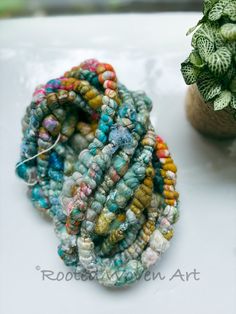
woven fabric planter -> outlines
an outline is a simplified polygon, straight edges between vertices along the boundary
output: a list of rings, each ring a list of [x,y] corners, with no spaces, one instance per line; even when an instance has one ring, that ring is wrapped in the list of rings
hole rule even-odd
[[[186,103],[186,111],[187,117],[193,127],[203,134],[209,136],[216,138],[223,139],[228,139],[236,137],[236,110],[230,109],[226,109],[218,111],[214,111],[213,104],[205,102],[202,97],[195,83],[194,85],[188,86],[185,103]]]

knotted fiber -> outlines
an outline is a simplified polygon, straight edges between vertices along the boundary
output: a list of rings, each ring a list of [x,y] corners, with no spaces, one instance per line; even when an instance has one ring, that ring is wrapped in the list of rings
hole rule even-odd
[[[170,155],[167,145],[155,132],[150,120],[151,101],[144,92],[129,90],[117,80],[116,73],[111,65],[90,59],[73,68],[62,76],[36,88],[31,102],[22,121],[23,136],[20,161],[16,167],[17,174],[28,184],[30,198],[34,206],[51,217],[59,240],[58,253],[66,265],[70,266],[78,274],[87,274],[105,286],[123,286],[133,283],[142,276],[143,272],[156,262],[168,247],[173,234],[173,225],[178,219],[178,194],[175,190],[176,176],[176,167]]]

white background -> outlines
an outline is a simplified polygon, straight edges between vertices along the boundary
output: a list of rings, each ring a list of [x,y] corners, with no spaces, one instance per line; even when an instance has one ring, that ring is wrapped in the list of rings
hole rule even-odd
[[[197,23],[200,14],[182,14],[91,16],[63,18],[41,18],[0,21],[0,132],[1,142],[0,165],[0,205],[0,314],[95,313],[131,313],[220,314],[224,313],[231,314],[235,313],[236,307],[235,295],[236,289],[236,155],[235,143],[230,141],[220,142],[204,138],[191,128],[185,117],[184,106],[184,98],[186,87],[180,73],[180,62],[184,60],[190,51],[190,38],[185,37],[186,30]],[[181,201],[180,208],[181,214],[171,246],[157,266],[152,270],[166,276],[165,280],[142,281],[127,289],[111,290],[102,287],[94,282],[42,280],[42,274],[36,268],[67,272],[71,270],[64,265],[57,254],[57,242],[51,223],[40,215],[32,206],[26,195],[27,186],[14,175],[14,165],[18,159],[21,136],[20,121],[26,107],[29,103],[35,86],[48,80],[60,76],[64,71],[90,57],[95,57],[101,61],[110,62],[116,69],[119,79],[130,89],[144,89],[153,100],[154,106],[151,117],[158,133],[166,139],[178,167],[178,187]],[[169,282],[170,277],[179,268],[183,273],[193,271],[194,267],[200,274],[200,280],[184,282],[177,278]]]

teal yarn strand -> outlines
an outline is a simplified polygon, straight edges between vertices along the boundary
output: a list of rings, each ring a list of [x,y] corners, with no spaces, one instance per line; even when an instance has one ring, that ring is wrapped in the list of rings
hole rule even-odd
[[[56,234],[59,240],[58,253],[66,265],[72,267],[76,273],[91,276],[102,285],[120,287],[135,283],[150,266],[156,263],[167,248],[173,235],[173,226],[178,218],[178,194],[175,190],[176,178],[176,167],[170,155],[167,145],[155,132],[150,120],[152,102],[144,92],[129,90],[117,80],[116,73],[111,65],[90,59],[73,68],[61,77],[50,81],[35,90],[32,101],[27,110],[22,122],[23,135],[20,160],[16,167],[17,175],[28,184],[30,198],[34,206],[52,218]]]

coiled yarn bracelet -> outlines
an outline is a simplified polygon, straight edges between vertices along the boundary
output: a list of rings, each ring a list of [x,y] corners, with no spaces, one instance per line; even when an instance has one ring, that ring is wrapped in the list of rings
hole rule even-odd
[[[150,120],[151,101],[144,92],[129,90],[117,80],[116,73],[111,65],[99,62],[94,59],[90,59],[73,68],[58,79],[50,80],[47,84],[37,87],[22,122],[23,136],[20,161],[16,167],[17,174],[26,181],[29,187],[29,194],[34,206],[52,217],[56,234],[60,241],[58,252],[65,264],[72,267],[77,274],[90,274],[104,286],[123,286],[133,283],[142,276],[143,272],[156,262],[168,247],[173,234],[173,225],[178,219],[178,194],[175,190],[176,178],[176,167],[170,155],[167,145],[155,132]]]

